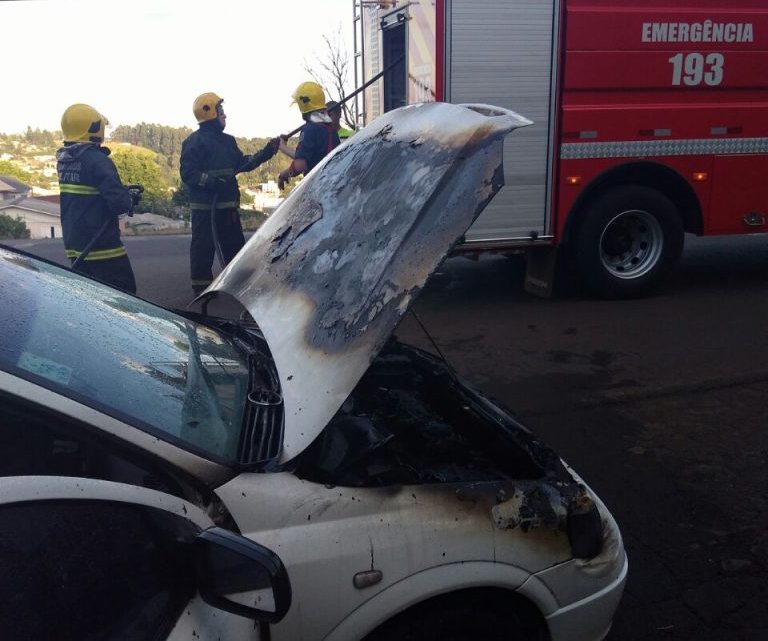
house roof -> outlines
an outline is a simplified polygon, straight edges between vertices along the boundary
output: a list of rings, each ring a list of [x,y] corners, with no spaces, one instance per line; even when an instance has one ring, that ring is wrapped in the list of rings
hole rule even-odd
[[[4,210],[12,208],[21,209],[53,216],[60,217],[60,207],[58,203],[54,203],[34,198],[23,198],[5,202],[0,201],[0,213]]]
[[[30,191],[30,187],[12,177],[4,175],[0,175],[0,191],[7,191],[25,193]]]

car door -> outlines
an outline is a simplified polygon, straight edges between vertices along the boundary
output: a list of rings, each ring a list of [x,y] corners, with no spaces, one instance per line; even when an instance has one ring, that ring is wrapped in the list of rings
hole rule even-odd
[[[200,596],[199,558],[196,541],[202,532],[219,530],[202,510],[184,500],[158,491],[115,482],[74,477],[32,476],[7,476],[0,479],[0,624],[4,641],[71,641],[175,641],[227,639],[231,641],[260,639],[254,617],[240,616],[211,605]],[[242,539],[231,533],[223,532],[229,538]]]

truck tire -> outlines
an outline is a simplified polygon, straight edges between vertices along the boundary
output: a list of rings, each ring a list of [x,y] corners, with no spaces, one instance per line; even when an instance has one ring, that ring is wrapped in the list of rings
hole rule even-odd
[[[592,293],[604,298],[633,298],[648,294],[672,269],[681,255],[684,239],[684,232],[680,216],[676,208],[668,198],[654,189],[638,185],[630,185],[615,188],[599,196],[586,207],[577,230],[573,249],[577,268],[584,284]]]

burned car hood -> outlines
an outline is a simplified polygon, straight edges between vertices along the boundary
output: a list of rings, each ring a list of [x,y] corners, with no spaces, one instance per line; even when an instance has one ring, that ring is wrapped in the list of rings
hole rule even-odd
[[[361,378],[425,282],[503,184],[502,142],[506,133],[532,122],[510,111],[490,106],[427,103],[400,108],[381,116],[335,150],[305,178],[255,234],[204,294],[208,298],[221,291],[233,296],[247,309],[267,339],[279,375],[284,406],[284,437],[280,463],[299,455],[321,432]]]

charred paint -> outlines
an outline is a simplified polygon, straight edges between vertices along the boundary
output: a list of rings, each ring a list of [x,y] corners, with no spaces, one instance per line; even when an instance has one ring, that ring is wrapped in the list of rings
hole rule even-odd
[[[519,527],[524,531],[534,528],[545,527],[549,529],[565,531],[567,512],[567,500],[560,489],[545,481],[535,483],[521,483],[515,486],[511,493],[505,493],[505,497],[493,508],[492,513],[496,526],[503,529]]]
[[[583,487],[574,481],[556,454],[508,414],[459,382],[444,363],[414,348],[392,341],[381,353],[321,436],[299,458],[296,474],[310,480],[347,486],[412,487],[415,483],[426,490],[437,485],[454,487],[453,504],[445,507],[457,513],[484,513],[500,530],[518,529],[526,533],[539,529],[568,534],[581,550],[591,550],[601,531],[595,527],[596,507]],[[415,502],[416,492],[409,492]]]
[[[274,237],[271,244],[269,254],[270,261],[273,262],[282,257],[289,249],[300,235],[305,231],[313,224],[322,218],[323,212],[323,208],[321,203],[312,199],[307,199],[306,201],[302,201],[296,209],[296,215],[281,228]]]
[[[479,144],[474,138],[459,149],[451,146],[393,138],[391,124],[372,137],[376,144],[349,146],[328,163],[327,172],[334,172],[330,179],[320,178],[312,183],[306,196],[292,208],[268,248],[269,268],[275,279],[301,290],[303,295],[314,302],[315,310],[304,333],[307,345],[327,352],[342,349],[365,333],[371,324],[389,327],[396,323],[425,280],[435,253],[430,244],[449,245],[464,231],[444,215],[442,207],[429,206],[444,183],[462,180],[453,164],[465,165],[471,153],[464,147]],[[497,163],[492,169],[491,180],[479,180],[489,193],[468,211],[471,221],[502,184],[492,178],[499,175]],[[397,189],[401,194],[393,193],[392,177],[404,173],[406,178]],[[313,234],[310,227],[324,216],[329,218],[328,224]],[[479,167],[466,178],[476,186]],[[322,193],[333,193],[333,199],[323,198]],[[324,210],[334,206],[337,211],[331,213]],[[338,175],[343,175],[346,180],[338,182]]]

